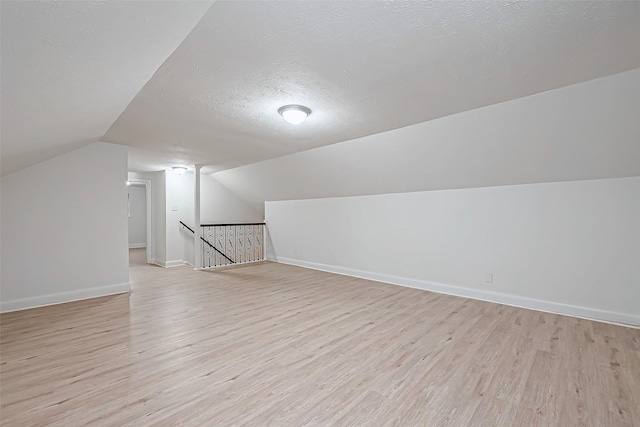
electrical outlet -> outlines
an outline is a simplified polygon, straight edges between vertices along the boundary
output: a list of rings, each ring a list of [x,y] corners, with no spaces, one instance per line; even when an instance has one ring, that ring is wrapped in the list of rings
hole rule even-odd
[[[485,283],[493,283],[493,273],[485,273]]]

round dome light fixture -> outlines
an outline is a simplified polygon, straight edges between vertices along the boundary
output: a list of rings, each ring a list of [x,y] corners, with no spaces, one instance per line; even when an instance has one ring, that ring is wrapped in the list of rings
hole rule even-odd
[[[177,175],[181,175],[184,174],[187,170],[187,168],[182,166],[175,166],[171,168],[173,169],[173,170]]]
[[[278,111],[287,122],[293,124],[299,124],[303,122],[311,113],[310,109],[304,106],[300,105],[286,105],[279,108]]]

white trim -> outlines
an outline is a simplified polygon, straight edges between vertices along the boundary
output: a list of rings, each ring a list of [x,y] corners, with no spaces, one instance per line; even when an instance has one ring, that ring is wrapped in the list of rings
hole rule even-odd
[[[9,312],[33,308],[82,300],[123,293],[127,293],[131,291],[131,287],[130,283],[123,283],[98,287],[82,289],[32,297],[0,302],[0,312],[4,313]]]
[[[171,260],[164,263],[164,267],[169,268],[173,267],[182,266],[184,265],[184,260]]]
[[[129,249],[146,248],[146,243],[132,243],[134,244],[129,244]]]
[[[640,316],[631,314],[603,310],[595,308],[578,306],[503,293],[469,288],[423,280],[366,271],[305,261],[282,257],[271,257],[267,259],[280,263],[287,264],[365,279],[450,295],[463,297],[529,309],[616,324],[623,326],[640,328]]]
[[[157,265],[164,268],[169,268],[183,266],[189,266],[193,267],[193,263],[192,265],[189,261],[181,260],[174,260],[168,261],[165,263],[163,263],[154,259],[151,262],[151,264]]]

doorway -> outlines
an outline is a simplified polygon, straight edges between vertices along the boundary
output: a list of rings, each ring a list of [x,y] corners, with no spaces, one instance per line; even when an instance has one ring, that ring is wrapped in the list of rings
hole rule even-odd
[[[128,226],[129,262],[131,266],[137,264],[147,264],[152,262],[152,250],[151,217],[151,196],[150,192],[151,180],[134,180],[128,182],[128,194],[127,204]]]

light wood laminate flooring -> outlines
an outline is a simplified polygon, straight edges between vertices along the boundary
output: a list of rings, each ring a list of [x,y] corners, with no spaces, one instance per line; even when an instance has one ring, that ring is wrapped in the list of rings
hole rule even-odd
[[[210,426],[214,425],[293,426],[640,426],[640,330],[405,288],[269,262],[198,272],[186,267],[167,269],[131,262],[132,293],[0,315],[0,418],[2,426]]]

